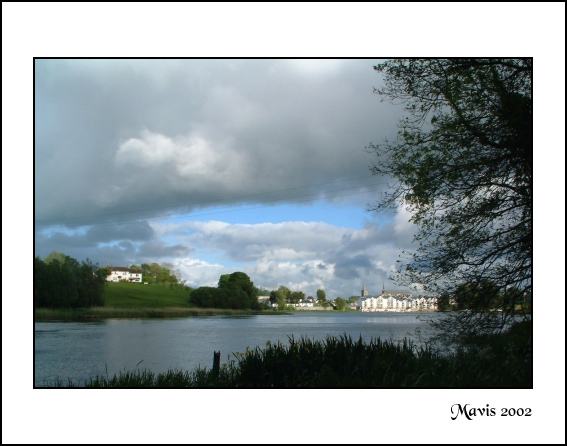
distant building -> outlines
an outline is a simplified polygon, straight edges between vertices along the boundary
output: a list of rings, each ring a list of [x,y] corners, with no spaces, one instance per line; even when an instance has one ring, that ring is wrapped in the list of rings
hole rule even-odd
[[[365,284],[365,280],[364,279],[363,285],[363,289],[361,291],[361,297],[363,298],[368,296],[368,291]]]
[[[383,287],[381,295],[369,295],[364,282],[360,298],[358,300],[356,305],[362,312],[389,311],[421,311],[426,310],[433,311],[438,309],[437,297],[433,296],[426,296],[412,295],[411,291],[397,290],[387,290]]]
[[[306,299],[299,301],[299,303],[294,306],[298,307],[313,307],[313,301],[311,300]]]
[[[107,266],[111,273],[106,279],[106,281],[111,282],[119,282],[123,280],[134,283],[142,283],[142,271],[138,269],[133,269],[126,267],[117,267]]]

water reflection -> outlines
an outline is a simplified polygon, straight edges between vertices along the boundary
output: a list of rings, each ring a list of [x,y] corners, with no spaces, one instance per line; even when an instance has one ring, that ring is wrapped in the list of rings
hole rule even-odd
[[[114,319],[92,322],[39,322],[35,324],[35,386],[42,386],[44,381],[51,382],[58,378],[66,382],[68,378],[84,381],[97,375],[109,375],[126,370],[131,371],[138,367],[147,368],[157,373],[173,368],[191,370],[198,366],[212,367],[213,351],[221,351],[221,362],[226,362],[228,355],[234,352],[244,352],[247,347],[264,347],[268,340],[273,344],[280,342],[287,345],[290,335],[296,339],[304,337],[314,340],[323,340],[329,335],[338,337],[346,334],[355,340],[362,337],[365,342],[377,337],[396,340],[406,337],[416,340],[427,339],[431,327],[418,319],[414,313],[389,314],[385,313],[334,313],[316,314],[304,312],[298,312],[287,315],[218,316],[147,320],[128,320]]]

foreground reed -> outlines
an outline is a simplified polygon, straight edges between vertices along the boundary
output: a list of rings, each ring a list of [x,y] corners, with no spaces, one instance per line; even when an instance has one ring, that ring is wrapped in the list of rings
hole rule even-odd
[[[85,387],[114,387],[143,388],[160,387],[273,388],[520,388],[532,388],[532,357],[531,336],[525,337],[526,329],[516,329],[504,334],[468,339],[467,345],[458,347],[451,354],[443,354],[429,345],[417,345],[407,340],[395,342],[378,338],[365,342],[360,338],[354,342],[350,336],[328,337],[322,342],[303,338],[297,340],[290,336],[288,345],[266,343],[265,347],[247,348],[244,353],[232,353],[218,371],[201,368],[192,371],[170,370],[162,374],[157,374],[145,369],[120,373],[111,377],[97,377],[85,383]],[[58,382],[53,385],[62,388],[66,383]],[[76,386],[70,380],[66,386]]]

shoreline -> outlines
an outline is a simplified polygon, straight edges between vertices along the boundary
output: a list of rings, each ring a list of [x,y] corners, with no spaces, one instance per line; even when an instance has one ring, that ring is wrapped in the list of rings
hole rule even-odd
[[[193,307],[189,308],[179,307],[144,308],[110,307],[93,307],[89,308],[38,308],[34,309],[34,321],[80,321],[89,322],[110,319],[148,319],[171,318],[198,317],[223,316],[277,315],[287,315],[297,312],[308,312],[325,313],[362,312],[359,310],[348,310],[340,311],[329,309],[310,309],[304,308],[291,310],[237,310],[213,308],[203,308]],[[382,313],[434,313],[438,311],[432,310],[416,311],[375,311]]]
[[[119,319],[162,318],[218,316],[222,315],[235,316],[266,314],[273,315],[288,314],[288,312],[280,311],[237,310],[210,308],[193,308],[173,307],[151,308],[132,308],[110,307],[94,307],[90,308],[63,308],[59,309],[47,308],[40,308],[34,309],[34,321],[52,321],[61,320],[94,321],[108,319]]]

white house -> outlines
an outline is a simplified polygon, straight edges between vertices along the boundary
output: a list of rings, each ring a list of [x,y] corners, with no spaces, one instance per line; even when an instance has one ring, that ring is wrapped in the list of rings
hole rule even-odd
[[[123,280],[133,283],[142,283],[142,271],[138,269],[133,269],[126,267],[115,267],[107,266],[111,273],[106,279],[106,281],[111,282],[119,282]]]

